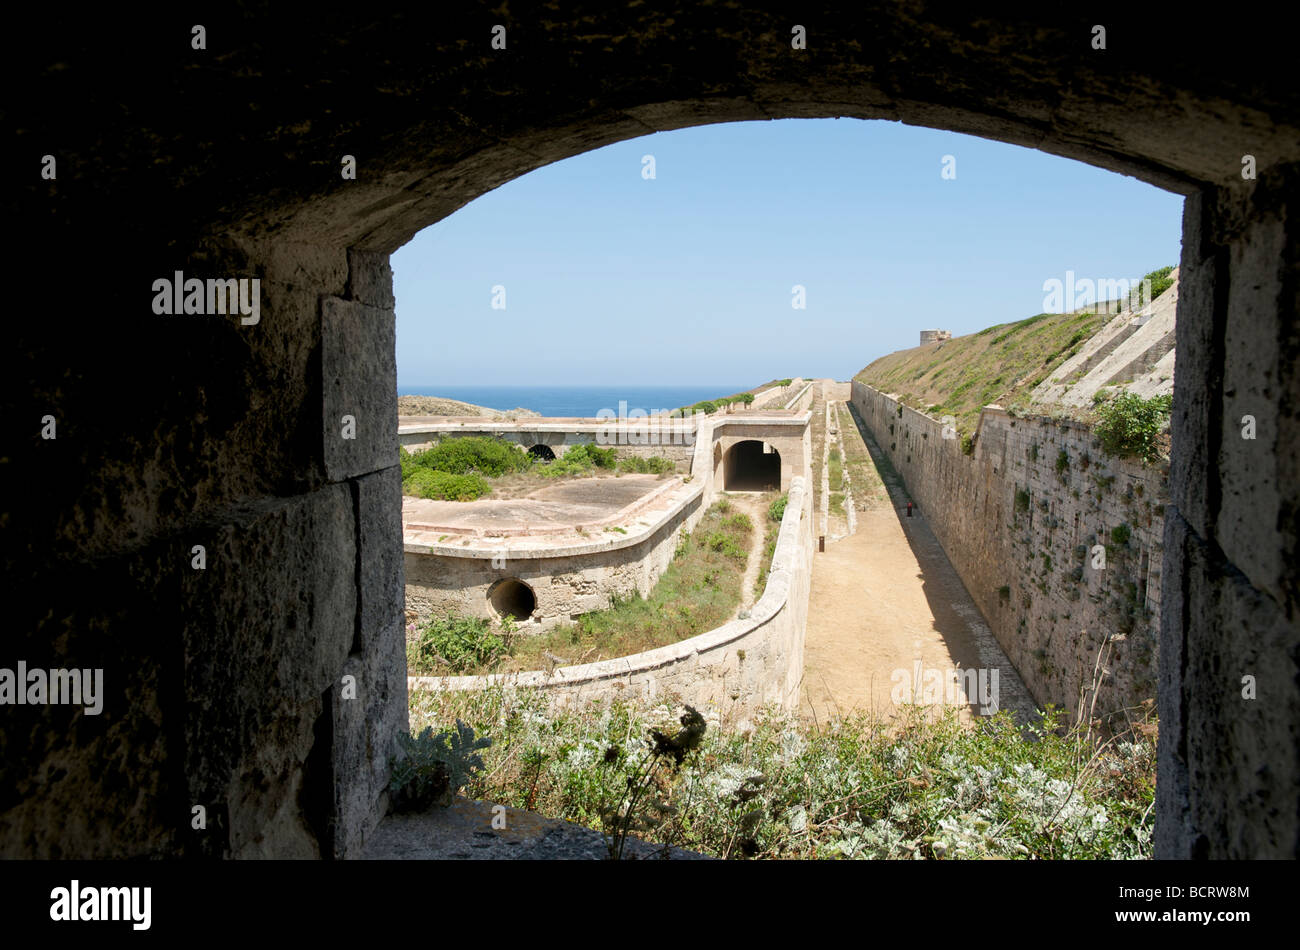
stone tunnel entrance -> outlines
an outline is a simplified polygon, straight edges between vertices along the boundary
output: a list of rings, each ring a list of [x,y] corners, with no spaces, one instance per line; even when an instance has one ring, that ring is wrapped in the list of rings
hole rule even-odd
[[[488,592],[489,602],[499,617],[520,621],[528,619],[536,609],[537,601],[535,593],[529,585],[517,578],[505,578],[493,585]]]
[[[541,444],[531,446],[528,450],[528,454],[538,461],[547,462],[553,461],[557,458],[554,450],[549,446]]]
[[[1159,11],[1125,10],[1122,36],[1162,36],[1160,44],[1096,49],[1076,12],[1042,7],[990,23],[928,8],[859,5],[811,22],[808,50],[791,49],[788,17],[746,2],[726,10],[670,2],[650,7],[498,14],[510,31],[509,51],[489,49],[490,4],[399,18],[372,10],[316,21],[249,8],[216,64],[199,67],[168,24],[94,18],[32,30],[10,67],[60,78],[14,106],[6,131],[25,155],[34,143],[58,142],[58,181],[28,175],[6,200],[26,231],[11,267],[45,292],[43,311],[65,317],[17,322],[6,350],[22,383],[2,398],[12,472],[48,488],[40,506],[10,492],[2,541],[15,656],[43,656],[57,642],[62,666],[102,666],[116,693],[90,731],[70,727],[58,707],[25,708],[42,720],[17,731],[6,787],[22,789],[0,808],[0,856],[354,856],[380,814],[388,748],[407,723],[396,404],[395,305],[388,256],[416,233],[511,179],[570,155],[655,132],[717,122],[822,117],[899,121],[1043,149],[1185,195],[1160,659],[1160,762],[1154,815],[1157,857],[1296,857],[1299,763],[1293,754],[1300,546],[1287,515],[1300,508],[1296,278],[1300,232],[1289,220],[1300,175],[1300,106],[1286,34],[1253,17],[1207,30]],[[252,280],[256,314],[183,318],[150,312],[148,279],[180,275]],[[202,836],[180,827],[165,803],[195,799],[223,809],[223,822]],[[1268,702],[1227,703],[1225,681],[1256,673]],[[334,807],[323,837],[297,804],[303,792]],[[131,124],[70,123],[67,117],[130,109]],[[1270,421],[1256,442],[1234,437],[1245,412]],[[78,280],[48,247],[99,247],[77,261]],[[282,38],[276,70],[266,69],[261,29]],[[258,162],[231,159],[230,141],[258,142]],[[186,109],[160,107],[161,83],[184,93]],[[102,310],[129,316],[137,332],[123,335]],[[345,176],[358,142],[380,143]],[[187,773],[190,749],[220,750]],[[355,678],[361,701],[342,699],[343,676]],[[39,437],[43,418],[58,421],[57,442]],[[285,81],[307,73],[325,97]],[[94,309],[84,306],[86,285],[105,288]],[[205,571],[178,555],[205,547]],[[48,781],[59,763],[76,763],[71,778]]]
[[[723,461],[724,479],[724,491],[751,491],[762,492],[781,489],[781,461],[779,453],[769,444],[756,440],[747,440],[735,444],[725,453]]]

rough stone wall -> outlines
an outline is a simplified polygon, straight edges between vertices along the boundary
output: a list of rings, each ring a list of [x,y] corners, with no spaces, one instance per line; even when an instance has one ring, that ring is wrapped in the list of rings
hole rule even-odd
[[[1103,656],[1112,675],[1101,679],[1096,712],[1113,712],[1155,698],[1164,510],[1168,500],[1167,474],[1104,453],[1085,425],[1039,417],[1012,417],[999,409],[982,412],[971,457],[964,454],[958,438],[944,438],[944,425],[855,380],[852,403],[897,471],[1004,649],[1039,705],[1051,702],[1077,711],[1082,688],[1090,688],[1102,643],[1120,634]]]
[[[1209,190],[1185,201],[1177,331],[1178,380],[1174,393],[1171,503],[1165,519],[1165,588],[1159,693],[1161,727],[1157,795],[1156,852],[1158,857],[1300,857],[1300,628],[1300,372],[1300,219],[1290,214],[1300,183],[1300,166],[1289,166],[1251,181]],[[1243,438],[1246,415],[1256,421],[1255,439]]]
[[[58,422],[57,437],[29,471],[59,503],[9,521],[10,537],[60,537],[50,559],[6,557],[6,580],[26,586],[32,613],[17,612],[4,652],[33,666],[103,669],[106,697],[97,717],[66,706],[5,707],[1,746],[0,850],[6,857],[341,856],[353,855],[382,812],[388,742],[406,722],[398,473],[391,431],[395,411],[394,312],[387,256],[288,244],[248,245],[223,242],[151,274],[252,274],[261,278],[261,321],[249,327],[222,317],[145,315],[140,333],[169,340],[172,361],[101,367],[73,386],[49,375],[35,385],[38,400]],[[83,347],[111,352],[112,343],[90,335],[68,343],[63,356],[77,366]],[[355,417],[355,439],[342,439],[344,414]],[[202,807],[207,827],[192,828],[194,807]],[[112,369],[126,378],[97,379]]]
[[[769,703],[793,711],[799,704],[813,547],[811,493],[805,489],[806,476],[798,476],[792,485],[765,592],[746,618],[670,646],[623,658],[541,672],[474,677],[411,677],[412,689],[482,689],[494,684],[543,689],[556,705],[638,696],[651,699],[670,693],[709,716],[740,725]]]

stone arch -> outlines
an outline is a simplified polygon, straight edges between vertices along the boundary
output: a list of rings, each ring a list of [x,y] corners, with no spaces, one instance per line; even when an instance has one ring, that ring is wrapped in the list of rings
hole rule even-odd
[[[556,460],[556,452],[548,445],[539,443],[528,448],[527,453],[535,459],[541,462],[548,462]]]
[[[647,7],[504,15],[513,40],[508,57],[488,48],[483,3],[396,18],[362,9],[345,21],[248,11],[216,65],[195,69],[191,50],[143,24],[81,18],[52,37],[36,29],[10,64],[43,77],[57,61],[60,78],[14,106],[9,126],[33,142],[59,142],[58,187],[28,174],[5,201],[26,232],[13,269],[44,290],[44,312],[61,315],[58,334],[39,318],[10,328],[25,380],[0,417],[61,420],[57,452],[22,433],[11,466],[47,489],[47,501],[8,512],[5,567],[17,588],[14,655],[36,655],[66,633],[66,657],[125,656],[117,682],[139,700],[117,720],[117,737],[154,737],[145,757],[49,723],[31,735],[60,735],[50,759],[83,763],[58,789],[37,784],[20,823],[49,830],[0,847],[7,856],[353,853],[373,821],[385,777],[369,762],[307,763],[317,733],[334,756],[385,746],[407,717],[401,703],[400,472],[386,427],[394,413],[393,295],[386,254],[479,195],[545,163],[650,132],[715,122],[827,116],[890,120],[984,136],[1085,161],[1185,194],[1171,492],[1166,522],[1160,679],[1161,761],[1155,822],[1158,856],[1295,857],[1300,763],[1270,754],[1289,740],[1289,713],[1300,701],[1291,656],[1300,643],[1300,540],[1277,530],[1299,507],[1295,286],[1300,250],[1289,212],[1300,176],[1300,94],[1290,76],[1289,36],[1260,19],[1201,24],[1127,8],[1110,34],[1161,38],[1097,51],[1074,12],[1040,7],[990,21],[927,8],[859,6],[808,13],[809,49],[791,50],[788,17],[757,4],[717,9],[672,1]],[[259,323],[153,316],[138,288],[174,272],[261,280]],[[1191,703],[1190,696],[1222,695],[1222,670],[1248,667],[1276,671],[1275,702],[1245,704],[1228,729],[1222,705]],[[234,803],[222,833],[187,839],[155,804],[171,795]],[[1260,456],[1243,455],[1230,427],[1251,406],[1276,421]],[[277,823],[300,782],[318,800],[347,802],[348,813]],[[350,718],[333,696],[345,668],[366,680],[362,695],[391,697]],[[199,576],[177,573],[172,548],[183,542],[230,551]],[[228,791],[226,781],[257,759],[285,781]],[[272,744],[249,748],[232,740],[271,720],[287,724]],[[224,750],[176,786],[187,747]],[[97,247],[78,261],[78,281],[49,247]],[[159,103],[160,81],[184,88],[185,109]],[[292,693],[273,688],[266,670],[294,669]],[[132,123],[69,122],[130,109]],[[360,413],[356,438],[339,439],[340,416]],[[139,332],[124,336],[103,310],[127,315]],[[354,784],[331,795],[313,789],[334,775]],[[339,177],[340,157],[360,160],[355,179]],[[85,816],[77,832],[51,817],[72,812]],[[89,314],[82,287],[104,288]],[[1244,153],[1257,163],[1257,178],[1242,179]],[[1264,649],[1243,630],[1271,630]],[[156,341],[161,354],[141,354],[138,340]],[[185,666],[187,653],[220,661]],[[256,143],[237,160],[230,143]]]
[[[768,443],[753,439],[736,441],[726,452],[723,459],[723,489],[727,491],[767,491],[780,490],[782,481],[780,454]]]

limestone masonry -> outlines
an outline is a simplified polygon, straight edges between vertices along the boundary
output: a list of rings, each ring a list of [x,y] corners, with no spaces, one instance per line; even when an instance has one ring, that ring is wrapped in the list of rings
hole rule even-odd
[[[1155,698],[1165,509],[1169,499],[1167,472],[1104,454],[1084,424],[1038,417],[1019,419],[991,406],[982,412],[971,455],[964,454],[960,439],[944,437],[944,425],[855,380],[852,401],[879,446],[902,477],[974,601],[1039,705],[1050,702],[1076,710],[1082,689],[1091,685],[1102,644],[1108,644],[1102,664],[1111,674],[1103,678],[1096,709],[1099,715]]]

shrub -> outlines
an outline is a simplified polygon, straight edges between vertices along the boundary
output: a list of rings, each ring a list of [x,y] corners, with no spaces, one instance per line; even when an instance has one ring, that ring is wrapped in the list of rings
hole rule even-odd
[[[769,507],[768,512],[769,516],[773,521],[780,522],[783,518],[788,502],[788,494],[782,494],[780,497],[773,501]]]
[[[1015,500],[1014,505],[1017,512],[1028,512],[1030,501],[1030,492],[1026,489],[1017,489],[1015,495]]]
[[[1134,302],[1135,306],[1141,306],[1157,298],[1172,286],[1173,281],[1170,275],[1173,269],[1172,265],[1156,269],[1144,276],[1137,289]],[[1150,298],[1145,298],[1146,281],[1150,281]]]
[[[390,805],[395,812],[421,811],[436,803],[448,805],[455,793],[469,783],[474,774],[484,769],[484,763],[476,751],[492,746],[492,739],[475,736],[473,729],[457,718],[455,734],[445,731],[434,735],[430,725],[417,735],[406,733],[397,735],[402,752],[391,759]]]
[[[1157,461],[1160,456],[1159,436],[1171,412],[1172,396],[1164,395],[1145,400],[1135,394],[1124,392],[1100,408],[1101,420],[1094,430],[1105,450],[1113,455],[1135,457],[1149,463]]]
[[[403,482],[403,492],[408,495],[425,498],[458,501],[470,501],[490,492],[490,485],[481,477],[474,474],[456,475],[428,468],[415,467]]]
[[[1056,471],[1058,475],[1063,474],[1069,467],[1069,457],[1066,449],[1060,449],[1055,465]]]
[[[510,472],[528,469],[533,463],[532,457],[515,445],[500,439],[481,436],[466,436],[446,439],[427,450],[413,457],[412,461],[420,467],[452,474],[464,474],[475,472],[491,477],[496,477]]]
[[[661,456],[647,458],[636,456],[630,456],[619,460],[617,465],[618,471],[636,473],[667,474],[675,471],[676,466],[672,459]]]
[[[546,478],[557,478],[572,475],[585,474],[595,468],[614,468],[617,464],[615,447],[602,448],[593,444],[581,444],[570,448],[561,456],[552,461],[540,465],[535,468],[536,472]]]
[[[706,547],[725,556],[743,560],[747,558],[747,552],[729,535],[722,532],[713,532],[703,540]],[[736,517],[744,517],[748,523],[748,517],[742,515]]]
[[[433,620],[420,632],[408,655],[412,668],[427,671],[436,669],[440,665],[445,665],[457,673],[492,664],[508,654],[509,646],[506,640],[494,633],[489,622],[483,619],[453,616]]]
[[[974,440],[970,434],[966,434],[962,436],[961,443],[961,449],[963,453],[968,456],[972,456],[974,449]]]
[[[752,530],[753,524],[747,513],[738,512],[724,519],[724,525],[736,528],[741,529],[747,532]]]
[[[1127,543],[1131,535],[1131,531],[1127,524],[1121,524],[1110,530],[1110,537],[1113,543],[1117,545],[1123,545]]]

